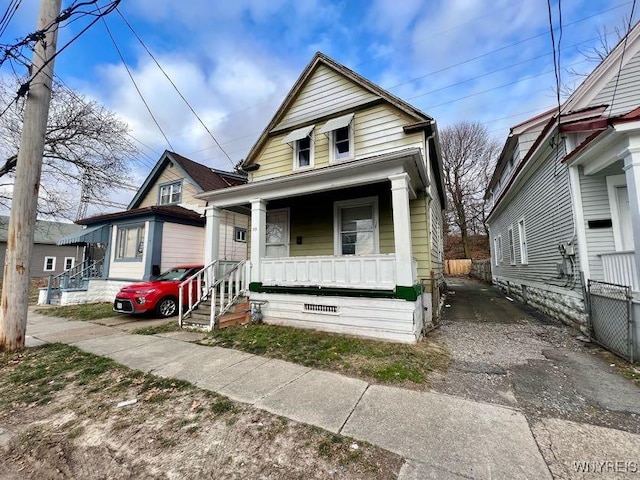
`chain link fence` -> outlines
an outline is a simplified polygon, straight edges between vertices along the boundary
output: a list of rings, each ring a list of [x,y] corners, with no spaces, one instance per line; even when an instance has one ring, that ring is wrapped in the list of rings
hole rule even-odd
[[[631,287],[589,280],[588,284],[589,314],[590,329],[592,337],[600,344],[607,349],[633,363],[632,325],[633,321]]]

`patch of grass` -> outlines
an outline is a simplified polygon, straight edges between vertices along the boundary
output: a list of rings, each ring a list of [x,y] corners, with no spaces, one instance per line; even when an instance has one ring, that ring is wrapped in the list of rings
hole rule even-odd
[[[170,332],[175,331],[180,331],[181,329],[176,319],[166,323],[154,326],[144,327],[139,328],[133,331],[132,334],[147,335],[154,335],[160,333]]]
[[[272,358],[276,358],[315,368],[326,369],[368,378],[383,383],[401,383],[408,382],[419,385],[427,382],[429,373],[436,370],[446,370],[450,362],[450,355],[445,349],[431,342],[425,341],[415,344],[400,344],[293,328],[269,325],[248,325],[231,327],[211,332],[203,343],[223,347],[236,349]]]
[[[93,303],[91,304],[72,305],[52,307],[37,309],[36,312],[45,315],[65,318],[73,320],[89,321],[116,316],[117,314],[113,311],[111,303]]]
[[[210,408],[213,413],[220,415],[227,413],[238,413],[239,411],[238,407],[231,401],[225,398],[220,398],[210,404]]]
[[[51,400],[54,392],[61,390],[68,384],[73,382],[84,384],[95,380],[106,372],[120,368],[116,363],[109,359],[85,353],[74,347],[60,344],[50,344],[34,349],[30,349],[17,353],[1,355],[0,368],[10,371],[1,385],[6,382],[13,385],[7,400],[26,403],[45,404]]]

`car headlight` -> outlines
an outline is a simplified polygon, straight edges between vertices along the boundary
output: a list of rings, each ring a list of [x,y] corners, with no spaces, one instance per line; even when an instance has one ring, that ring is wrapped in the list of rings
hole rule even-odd
[[[145,289],[137,290],[133,293],[140,295],[146,295],[152,293],[156,291],[156,289],[152,288],[150,289]]]

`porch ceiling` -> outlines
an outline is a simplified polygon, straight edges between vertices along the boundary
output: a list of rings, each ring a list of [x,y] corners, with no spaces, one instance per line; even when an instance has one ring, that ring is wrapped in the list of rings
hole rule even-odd
[[[351,161],[301,173],[294,174],[203,193],[196,196],[209,202],[212,206],[223,208],[246,204],[255,199],[271,200],[341,189],[385,181],[392,175],[406,173],[410,176],[411,190],[416,192],[429,186],[425,162],[419,148],[411,148],[366,158]]]
[[[584,146],[579,146],[575,154],[570,153],[567,159],[568,165],[573,166],[582,165],[584,174],[587,175],[594,175],[616,162],[625,158],[627,152],[633,145],[637,139],[631,137],[638,134],[637,132],[631,132],[616,128],[609,127],[609,129],[586,141]]]

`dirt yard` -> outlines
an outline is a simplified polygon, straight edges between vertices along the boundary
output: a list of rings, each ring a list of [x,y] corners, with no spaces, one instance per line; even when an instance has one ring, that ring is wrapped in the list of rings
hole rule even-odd
[[[0,354],[0,450],[4,459],[0,466],[0,479],[60,479],[64,478],[107,479],[271,478],[286,479],[361,478],[374,479],[396,478],[403,461],[400,457],[378,448],[254,409],[209,392],[202,391],[184,382],[154,377],[122,367],[109,360],[81,352],[71,347],[55,344],[14,354]]]

